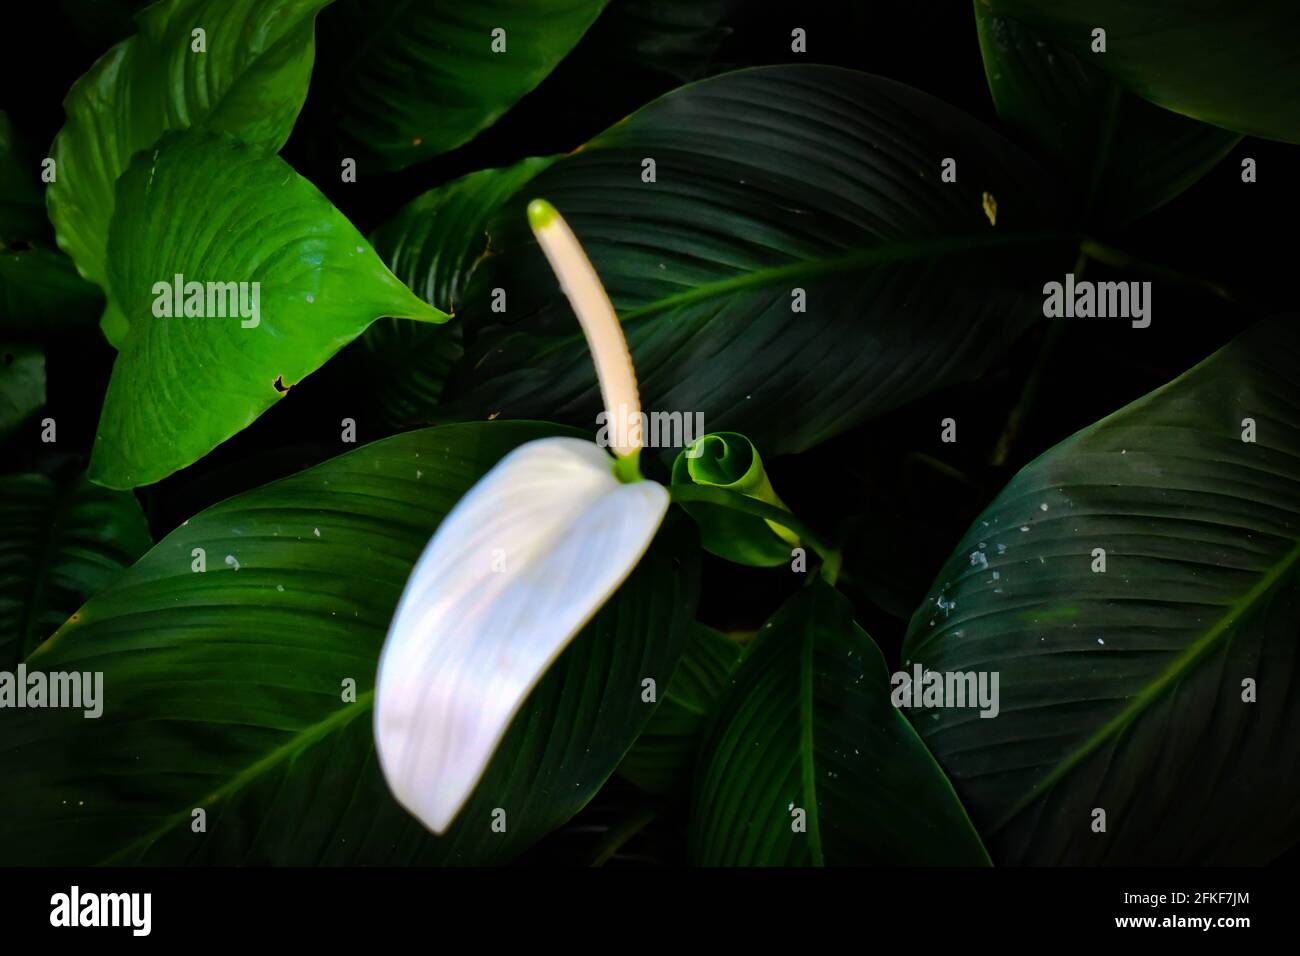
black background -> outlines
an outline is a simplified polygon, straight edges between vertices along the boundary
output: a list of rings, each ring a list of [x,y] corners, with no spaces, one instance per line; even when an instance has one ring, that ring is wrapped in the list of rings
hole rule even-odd
[[[152,940],[161,945],[200,939],[209,947],[288,940],[302,949],[319,942],[335,953],[345,946],[418,945],[435,949],[540,952],[614,947],[661,952],[819,952],[890,945],[909,953],[932,952],[936,943],[955,942],[974,951],[1021,941],[1038,945],[1101,939],[1184,946],[1193,938],[1223,947],[1257,945],[1258,932],[1274,939],[1287,928],[1291,898],[1266,870],[969,870],[955,869],[855,871],[831,870],[633,870],[607,871],[568,869],[540,874],[530,870],[185,870],[48,870],[0,875],[0,914],[7,944],[12,941],[130,946],[141,943],[127,928],[50,928],[51,896],[77,885],[80,892],[151,892]],[[1116,928],[1115,917],[1248,917],[1249,928],[1177,929]],[[1248,893],[1244,906],[1124,904],[1124,894]]]

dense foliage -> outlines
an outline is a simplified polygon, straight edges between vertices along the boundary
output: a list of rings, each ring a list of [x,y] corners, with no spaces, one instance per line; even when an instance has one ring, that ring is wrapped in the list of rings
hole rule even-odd
[[[885,15],[872,4],[766,4],[741,0],[513,0],[404,5],[365,0],[67,0],[23,37],[58,90],[10,88],[0,127],[0,672],[102,672],[104,712],[0,703],[0,862],[370,864],[550,862],[752,864],[1270,863],[1292,850],[1300,829],[1300,351],[1289,240],[1300,139],[1300,8],[1291,0],[1214,0],[1181,14],[1154,0],[928,0]],[[640,463],[675,499],[647,554],[530,693],[456,823],[436,836],[394,801],[376,760],[372,708],[378,654],[411,568],[446,514],[506,453],[543,435],[595,436],[602,401],[583,332],[529,229],[526,203],[543,196],[579,235],[623,322],[646,410],[704,423],[703,458],[665,441]],[[996,676],[990,709],[897,701],[930,673]],[[1097,316],[1108,283],[1123,284],[1122,314]]]

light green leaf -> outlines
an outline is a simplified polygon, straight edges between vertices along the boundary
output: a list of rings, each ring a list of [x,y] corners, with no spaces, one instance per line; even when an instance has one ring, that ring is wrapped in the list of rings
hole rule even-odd
[[[331,0],[162,0],[138,14],[138,34],[109,49],[72,87],[63,103],[68,119],[52,146],[58,178],[47,189],[47,202],[60,247],[71,256],[83,276],[106,288],[106,245],[115,202],[114,185],[137,152],[151,147],[165,131],[195,127],[229,133],[271,154],[287,140],[306,95],[314,54],[313,23],[317,12]],[[195,52],[194,31],[202,29],[206,52]]]
[[[937,709],[914,721],[961,794],[998,861],[1031,864],[1263,864],[1288,849],[1300,834],[1300,696],[1300,488],[1300,334],[1291,318],[1261,323],[1185,375],[1062,442],[1023,469],[972,525],[911,622],[903,657],[934,671],[988,671],[1000,673],[1000,715],[978,720],[968,712]],[[1105,832],[1094,832],[1097,808],[1105,811]]]
[[[278,158],[226,136],[190,132],[168,134],[154,149],[140,155],[119,182],[118,211],[113,220],[109,277],[112,300],[128,319],[130,329],[117,357],[100,421],[90,472],[93,480],[115,488],[152,483],[193,462],[244,427],[381,314],[437,322],[448,318],[416,297],[391,274],[356,230],[316,189]],[[203,316],[159,316],[154,309],[170,298],[178,274],[187,283],[240,283],[241,308],[219,296],[204,295]]]
[[[333,112],[349,145],[380,170],[400,169],[457,147],[491,124],[542,81],[581,38],[608,0],[478,0],[471,4],[390,3],[385,0],[342,0],[321,19],[322,99]]]
[[[702,436],[678,454],[672,469],[672,484],[692,484],[725,489],[788,511],[773,489],[757,449],[742,434],[719,432]],[[713,554],[741,564],[769,567],[787,563],[791,560],[791,551],[800,544],[797,535],[779,524],[728,508],[701,502],[688,502],[681,505],[699,524],[702,545]]]
[[[380,647],[409,571],[443,516],[496,461],[520,443],[561,431],[544,424],[492,422],[448,426],[400,434],[218,504],[173,531],[115,584],[84,607],[28,664],[46,671],[97,670],[104,672],[104,714],[95,721],[61,709],[11,711],[0,746],[0,862],[288,864],[502,863],[570,818],[603,785],[654,711],[639,695],[643,677],[672,674],[684,646],[694,609],[698,561],[688,522],[668,521],[640,565],[549,671],[517,716],[473,798],[445,838],[435,838],[390,798],[374,756],[371,698]],[[206,811],[206,833],[191,831],[194,808]],[[506,832],[491,828],[497,807],[505,811]],[[355,703],[346,700],[347,681],[355,681]],[[206,571],[193,570],[201,547]]]

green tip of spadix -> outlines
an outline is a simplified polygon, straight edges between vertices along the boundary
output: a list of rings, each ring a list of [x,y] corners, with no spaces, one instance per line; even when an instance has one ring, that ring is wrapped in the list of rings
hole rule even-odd
[[[547,201],[540,199],[534,199],[528,204],[527,213],[531,228],[535,230],[541,229],[551,223],[558,215],[556,209]]]

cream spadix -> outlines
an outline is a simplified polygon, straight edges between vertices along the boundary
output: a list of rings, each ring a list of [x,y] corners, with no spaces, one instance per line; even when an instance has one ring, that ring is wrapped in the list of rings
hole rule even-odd
[[[376,678],[375,733],[380,765],[397,800],[436,833],[445,830],[469,798],[518,709],[553,661],[628,576],[650,544],[670,502],[666,489],[651,481],[633,480],[640,435],[612,428],[626,469],[593,442],[559,436],[520,445],[478,481],[444,519],[413,569],[390,626]],[[610,415],[639,414],[636,381],[626,343],[607,295],[571,230],[549,204],[536,201],[529,206],[529,219],[585,331]]]
[[[642,445],[639,396],[635,373],[626,341],[610,300],[594,268],[569,226],[551,205],[543,200],[533,200],[528,207],[529,220],[541,248],[557,277],[578,318],[595,364],[614,452],[621,457],[635,455]]]

